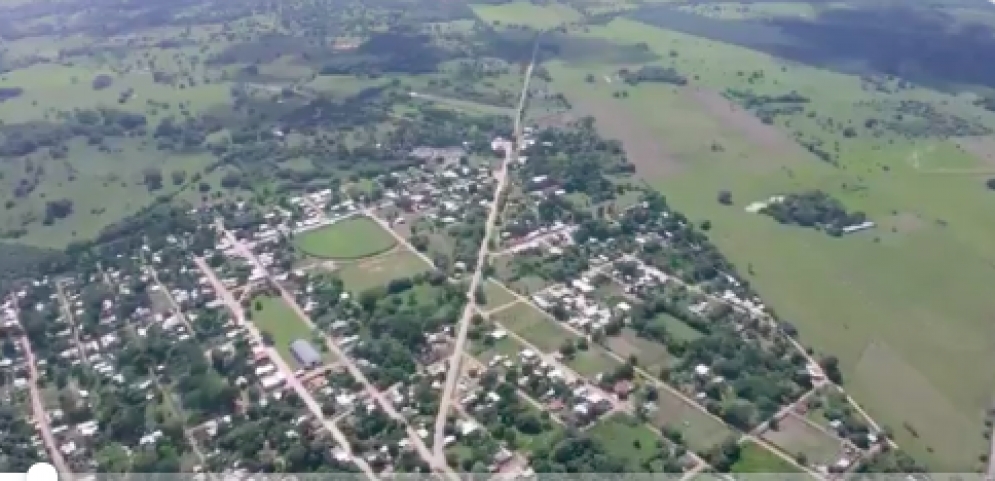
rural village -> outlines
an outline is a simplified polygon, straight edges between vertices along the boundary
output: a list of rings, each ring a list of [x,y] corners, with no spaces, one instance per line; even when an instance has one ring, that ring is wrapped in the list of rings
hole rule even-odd
[[[152,238],[74,277],[35,279],[4,301],[0,329],[6,342],[0,369],[12,382],[3,395],[20,401],[32,420],[30,446],[65,474],[127,467],[134,472],[215,472],[246,477],[269,470],[304,472],[319,466],[375,479],[397,473],[431,473],[453,480],[470,471],[511,480],[557,470],[666,471],[683,477],[725,472],[738,463],[758,462],[769,470],[829,480],[854,472],[875,456],[895,448],[888,434],[841,390],[834,358],[818,357],[795,340],[794,327],[779,321],[689,222],[652,191],[628,185],[620,197],[600,186],[584,194],[576,185],[579,174],[559,167],[563,134],[517,125],[510,139],[495,138],[488,153],[469,155],[465,146],[412,152],[422,163],[372,179],[377,191],[354,196],[344,190],[324,189],[274,205],[231,203],[187,212],[193,222],[168,235]],[[580,434],[604,443],[553,448],[566,437]],[[53,378],[53,364],[69,366]],[[602,456],[603,465],[583,464]]]

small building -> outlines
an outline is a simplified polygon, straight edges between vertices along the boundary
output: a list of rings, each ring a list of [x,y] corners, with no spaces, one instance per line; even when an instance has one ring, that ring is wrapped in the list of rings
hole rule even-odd
[[[301,339],[293,341],[290,345],[290,349],[295,358],[300,366],[306,368],[314,368],[320,366],[322,363],[322,359],[320,353],[308,342]]]

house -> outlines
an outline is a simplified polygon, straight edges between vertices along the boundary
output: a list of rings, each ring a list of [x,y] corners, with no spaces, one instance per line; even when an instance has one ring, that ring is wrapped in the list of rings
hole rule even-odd
[[[300,339],[293,341],[290,345],[290,349],[299,365],[305,368],[314,368],[320,366],[322,363],[322,359],[320,354],[311,344],[304,340]]]

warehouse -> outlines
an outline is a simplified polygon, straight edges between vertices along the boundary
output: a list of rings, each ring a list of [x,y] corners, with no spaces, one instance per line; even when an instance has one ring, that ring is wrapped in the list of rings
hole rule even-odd
[[[322,363],[321,355],[311,344],[304,340],[299,339],[294,341],[290,345],[290,350],[301,367],[308,368],[312,368],[320,366]]]

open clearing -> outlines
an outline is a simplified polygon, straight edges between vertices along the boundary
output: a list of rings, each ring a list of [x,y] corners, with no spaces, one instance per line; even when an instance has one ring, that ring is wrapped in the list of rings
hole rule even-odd
[[[779,474],[794,474],[799,473],[799,469],[772,452],[763,447],[752,442],[746,442],[741,447],[741,454],[739,459],[731,468],[732,473],[756,473]]]
[[[479,18],[496,26],[524,25],[541,30],[554,28],[563,24],[574,22],[581,19],[581,14],[569,6],[558,4],[538,5],[522,1],[517,1],[508,3],[495,5],[473,4],[472,8]]]
[[[499,322],[507,329],[519,335],[543,351],[549,353],[558,350],[563,344],[565,340],[575,341],[578,337],[557,324],[555,320],[551,319],[526,302],[519,301],[516,305],[496,313],[492,318],[495,322]]]
[[[783,451],[792,455],[804,454],[810,464],[831,465],[838,457],[842,450],[842,445],[840,440],[812,425],[802,418],[792,413],[784,417],[780,422],[777,430],[769,430],[764,433],[763,438],[777,446]]]
[[[909,143],[896,136],[875,137],[860,133],[853,139],[825,130],[804,115],[791,116],[792,129],[831,146],[839,142],[838,168],[811,155],[797,156],[750,128],[736,127],[731,120],[675,86],[657,84],[627,85],[628,99],[612,98],[618,85],[584,81],[586,73],[600,74],[610,66],[549,62],[553,83],[580,111],[597,115],[599,130],[623,142],[639,174],[660,190],[675,207],[694,221],[710,220],[709,237],[737,267],[751,266],[749,281],[771,307],[799,328],[803,342],[840,358],[846,389],[881,423],[895,427],[896,442],[936,471],[959,472],[975,469],[979,455],[987,453],[986,441],[978,434],[995,388],[995,372],[977,367],[990,364],[995,352],[990,320],[995,300],[989,291],[995,280],[995,247],[990,213],[991,195],[976,176],[923,175],[908,164]],[[664,30],[631,20],[616,19],[603,26],[592,26],[586,34],[624,44],[644,42],[662,58],[672,50],[695,52],[672,59],[676,69],[684,74],[701,76],[695,85],[717,91],[732,87],[774,96],[794,90],[812,99],[805,109],[858,125],[874,113],[859,105],[878,99],[874,92],[865,92],[855,77],[778,61],[747,49]],[[839,199],[850,210],[862,210],[873,220],[916,219],[915,223],[888,224],[856,237],[833,238],[811,230],[783,226],[765,217],[743,213],[742,205],[780,193],[820,189]],[[979,161],[945,141],[931,151],[923,150],[923,166],[968,166]],[[661,172],[636,155],[639,149],[667,149],[681,168]],[[932,101],[947,101],[952,109],[960,100],[921,89],[895,94]],[[766,82],[753,84],[739,72],[763,70]],[[715,200],[719,190],[730,190],[735,206],[723,206]],[[627,132],[611,132],[618,125],[640,127]],[[916,431],[897,428],[909,422]]]
[[[673,358],[664,345],[638,336],[632,328],[624,328],[619,336],[611,336],[606,338],[606,345],[613,352],[624,359],[628,359],[632,355],[636,356],[639,365],[651,373],[659,373],[661,368],[670,365]]]
[[[681,432],[686,443],[691,450],[701,453],[706,451],[719,444],[734,435],[733,431],[722,423],[712,418],[694,406],[689,404],[666,389],[658,389],[659,396],[657,403],[658,407],[654,413],[653,423],[658,426],[665,425],[673,428]]]
[[[663,441],[659,435],[631,416],[621,413],[617,413],[599,421],[587,431],[588,435],[602,444],[611,456],[625,460],[627,468],[632,472],[639,472],[645,469],[642,464],[655,457],[658,450],[658,443]]]
[[[364,258],[388,251],[396,245],[396,239],[373,220],[365,216],[359,216],[339,221],[331,225],[326,226],[303,233],[294,239],[295,245],[298,249],[310,256],[325,259],[351,260]]]
[[[430,267],[417,255],[405,249],[399,249],[392,252],[369,259],[349,263],[342,266],[337,272],[345,284],[346,288],[354,292],[361,292],[374,287],[384,286],[392,280],[404,277],[410,277],[417,274],[428,271]]]
[[[253,300],[251,311],[252,317],[251,321],[255,323],[262,332],[269,333],[273,338],[274,346],[286,362],[292,362],[296,363],[296,359],[292,354],[289,347],[292,342],[299,339],[311,342],[311,330],[280,297],[259,296]],[[329,354],[323,352],[323,356],[328,360]],[[321,346],[315,346],[316,350]]]
[[[483,285],[486,301],[483,305],[490,309],[499,308],[508,304],[516,301],[517,297],[516,297],[504,287],[493,280],[487,280]]]
[[[611,373],[621,364],[603,348],[594,344],[590,344],[587,350],[577,350],[573,357],[567,360],[565,364],[582,376],[588,378],[593,378],[599,374]]]

